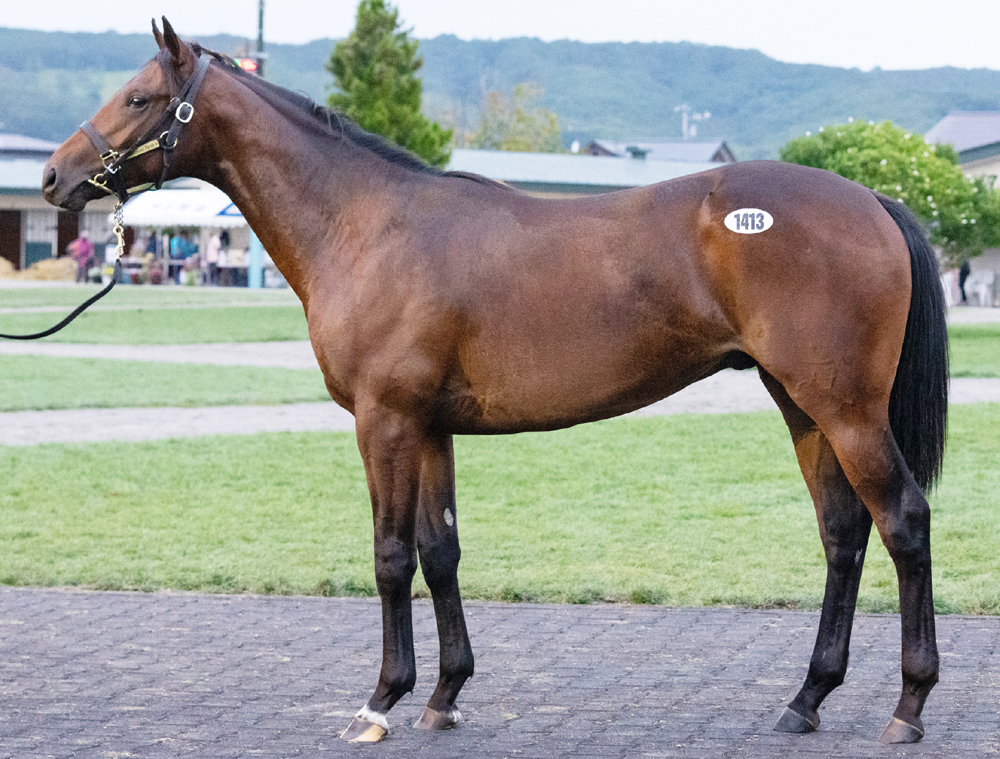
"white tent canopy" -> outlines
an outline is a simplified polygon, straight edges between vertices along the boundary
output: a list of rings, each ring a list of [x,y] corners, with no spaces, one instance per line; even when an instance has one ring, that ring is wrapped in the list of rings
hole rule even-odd
[[[197,189],[174,189],[146,192],[130,200],[123,208],[123,221],[126,226],[139,227],[194,227],[233,228],[246,226],[247,222],[227,195],[215,187],[207,186]]]

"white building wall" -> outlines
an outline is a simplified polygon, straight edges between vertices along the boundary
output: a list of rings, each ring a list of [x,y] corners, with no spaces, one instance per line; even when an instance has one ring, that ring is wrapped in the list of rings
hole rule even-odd
[[[57,210],[53,209],[31,209],[23,212],[23,236],[26,243],[48,243],[52,252],[51,255],[56,255],[57,233]]]

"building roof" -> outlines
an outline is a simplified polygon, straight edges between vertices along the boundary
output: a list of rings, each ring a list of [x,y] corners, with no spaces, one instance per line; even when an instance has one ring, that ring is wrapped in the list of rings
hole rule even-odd
[[[0,133],[0,157],[40,158],[44,159],[49,156],[59,147],[59,143],[34,138],[21,135]]]
[[[43,168],[48,157],[59,147],[59,143],[34,138],[21,135],[0,133],[0,194],[10,194],[41,193]]]
[[[605,140],[594,140],[580,151],[590,155],[622,157],[636,157],[636,153],[641,153],[643,158],[655,160],[730,163],[737,160],[724,141],[712,142],[641,142],[637,141],[625,142],[617,142]]]
[[[582,155],[455,149],[448,166],[449,170],[476,173],[530,191],[584,193],[597,193],[637,186],[643,186],[718,167],[717,163],[708,162],[623,159]]]
[[[123,223],[128,226],[169,227],[173,226],[188,227],[230,228],[246,226],[247,222],[228,196],[219,189],[207,184],[197,189],[170,189],[143,193],[131,199],[123,208]]]
[[[960,154],[1000,143],[1000,112],[992,111],[973,112],[957,111],[948,114],[925,134],[925,142],[932,144],[951,144]]]
[[[9,158],[0,154],[0,193],[13,193],[22,194],[26,192],[41,193],[43,169],[45,164],[45,159],[18,158]]]

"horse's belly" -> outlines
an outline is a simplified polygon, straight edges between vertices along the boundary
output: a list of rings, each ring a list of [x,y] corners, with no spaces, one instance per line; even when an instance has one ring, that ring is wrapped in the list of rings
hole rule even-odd
[[[661,352],[641,358],[617,356],[614,360],[602,359],[598,351],[592,350],[586,355],[573,360],[567,357],[557,361],[509,366],[485,381],[456,382],[441,395],[434,414],[436,427],[453,434],[496,434],[559,429],[581,423],[614,417],[645,407],[722,368],[726,363],[717,353],[688,358],[676,354],[667,360]]]

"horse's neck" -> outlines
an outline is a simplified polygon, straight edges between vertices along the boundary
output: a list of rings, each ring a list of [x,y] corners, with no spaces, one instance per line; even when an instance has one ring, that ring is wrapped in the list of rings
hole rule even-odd
[[[260,97],[243,91],[237,99],[228,98],[212,123],[219,126],[214,146],[215,158],[200,177],[222,189],[234,201],[280,271],[303,300],[308,301],[309,283],[317,280],[317,269],[328,271],[337,266],[336,253],[346,236],[342,228],[357,221],[354,209],[365,207],[370,215],[398,195],[401,189],[395,186],[392,194],[384,191],[391,179],[380,180],[380,174],[391,173],[385,162],[345,139],[325,142],[271,106],[260,108]]]

